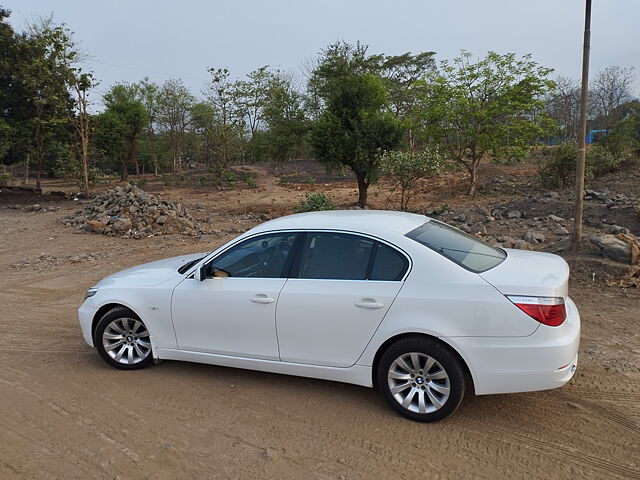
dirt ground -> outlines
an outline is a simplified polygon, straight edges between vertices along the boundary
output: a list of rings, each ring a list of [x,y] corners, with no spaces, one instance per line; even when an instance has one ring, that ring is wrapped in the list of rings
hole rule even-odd
[[[325,190],[343,206],[355,199],[355,185],[347,180],[325,184],[279,186],[265,171],[255,167],[259,188],[219,191],[208,188],[166,188],[150,183],[147,190],[203,207],[201,214],[210,218],[211,234],[202,236],[158,236],[137,240],[77,233],[59,221],[80,204],[69,199],[0,195],[0,304],[2,308],[0,332],[0,478],[109,479],[242,478],[302,479],[443,478],[640,478],[640,294],[637,289],[624,289],[582,279],[572,284],[570,293],[581,311],[583,326],[579,365],[574,379],[565,387],[551,391],[466,398],[459,410],[446,421],[428,425],[407,421],[391,412],[373,390],[344,384],[203,365],[165,361],[147,370],[127,372],[109,368],[83,340],[75,313],[87,288],[109,273],[147,261],[185,253],[208,251],[259,222],[259,214],[274,216],[290,212],[306,190]],[[417,200],[425,207],[468,202],[460,194],[465,185],[445,181],[428,196]],[[475,203],[512,198],[518,187],[509,183],[513,172],[506,172],[502,188],[480,194]],[[388,193],[384,185],[371,189],[372,205],[384,208]],[[11,207],[35,204],[60,210],[28,212]],[[65,188],[61,183],[49,182],[47,189]]]

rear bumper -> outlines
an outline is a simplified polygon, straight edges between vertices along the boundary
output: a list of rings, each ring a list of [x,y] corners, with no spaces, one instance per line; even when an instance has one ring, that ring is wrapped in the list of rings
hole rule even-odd
[[[87,302],[84,302],[78,310],[78,316],[80,325],[83,335],[85,341],[89,346],[94,347],[91,328],[92,328],[93,319],[98,310],[87,305]]]
[[[580,336],[580,318],[576,306],[570,299],[566,299],[567,319],[560,327],[551,327],[542,324],[532,335],[525,337],[498,338],[478,337],[461,337],[444,339],[454,347],[465,359],[472,375],[476,394],[480,395],[489,394],[524,392],[557,388],[567,383],[576,371]]]

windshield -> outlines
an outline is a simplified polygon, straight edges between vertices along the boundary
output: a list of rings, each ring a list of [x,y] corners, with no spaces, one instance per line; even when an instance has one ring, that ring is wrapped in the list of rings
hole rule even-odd
[[[500,264],[506,257],[506,251],[491,246],[446,224],[434,220],[430,221],[406,234],[406,236],[426,246],[467,269],[477,273],[482,273]]]

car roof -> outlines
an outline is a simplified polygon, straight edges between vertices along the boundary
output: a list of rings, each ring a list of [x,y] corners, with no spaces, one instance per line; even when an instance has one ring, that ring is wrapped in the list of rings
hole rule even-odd
[[[276,230],[301,229],[327,229],[360,231],[364,233],[384,230],[404,234],[416,228],[429,220],[427,216],[403,212],[380,210],[330,210],[289,215],[265,222],[252,229],[253,232]]]

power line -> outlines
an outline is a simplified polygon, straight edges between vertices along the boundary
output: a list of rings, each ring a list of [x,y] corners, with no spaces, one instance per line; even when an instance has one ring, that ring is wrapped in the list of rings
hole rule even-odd
[[[211,79],[205,79],[197,77],[188,76],[182,75],[177,75],[169,74],[165,72],[161,72],[135,67],[106,62],[90,59],[90,62],[108,66],[146,73],[165,76],[169,78],[180,78],[200,81],[209,83]]]

